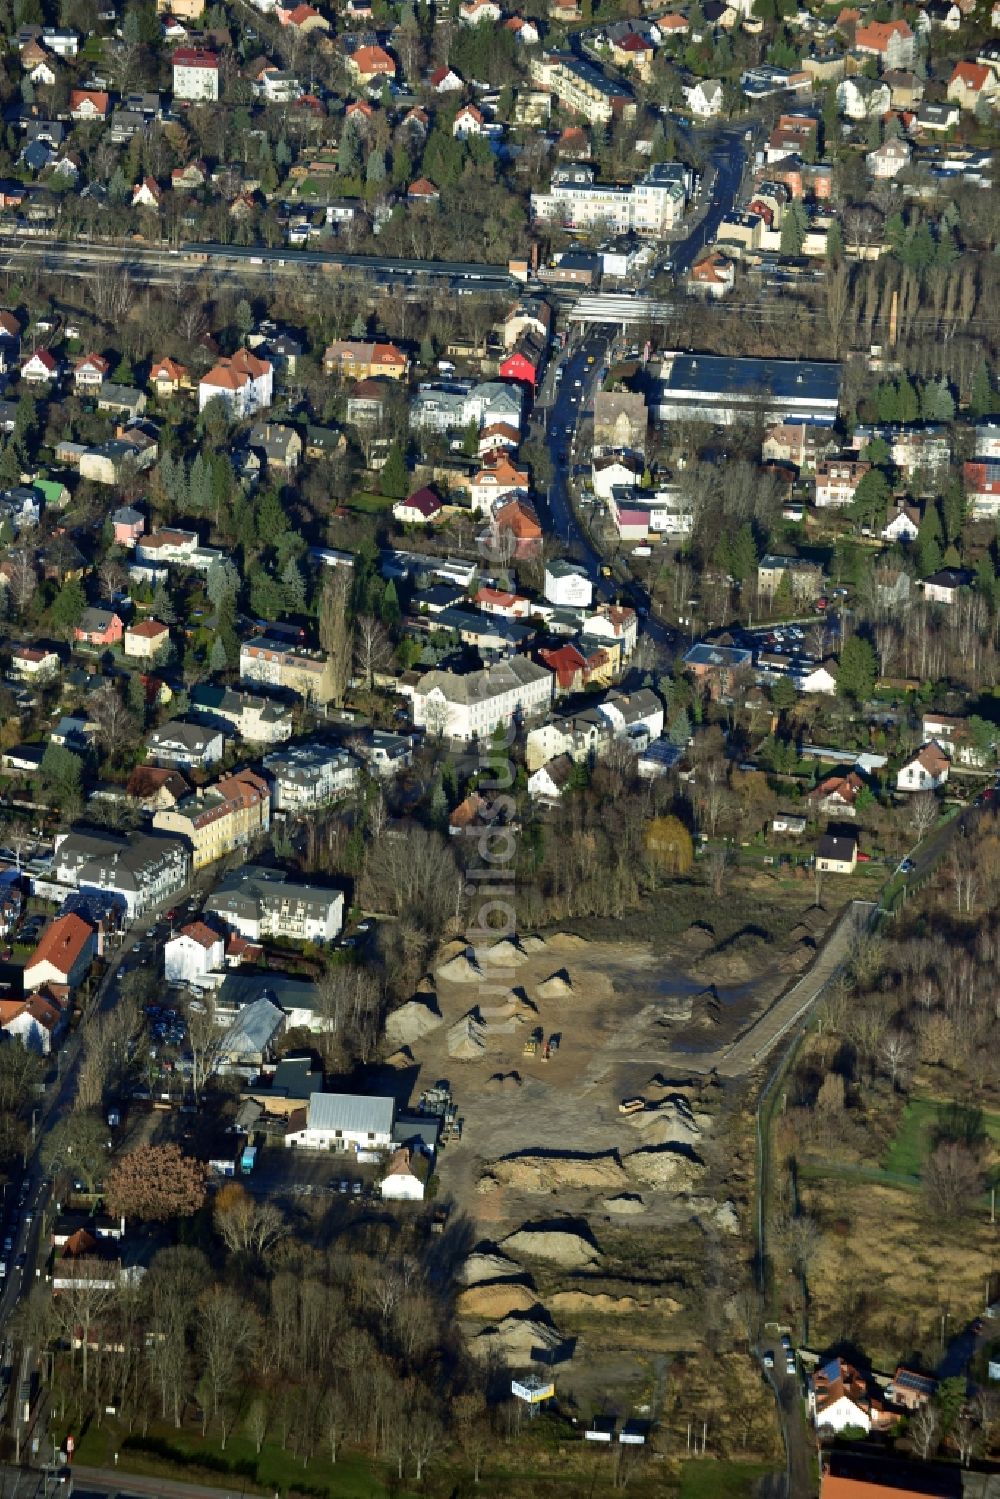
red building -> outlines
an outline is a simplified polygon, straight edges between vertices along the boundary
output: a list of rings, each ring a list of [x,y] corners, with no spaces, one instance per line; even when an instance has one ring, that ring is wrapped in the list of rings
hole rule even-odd
[[[499,374],[502,379],[513,380],[526,385],[534,392],[538,384],[544,359],[544,347],[529,335],[520,339],[513,349],[499,365]]]

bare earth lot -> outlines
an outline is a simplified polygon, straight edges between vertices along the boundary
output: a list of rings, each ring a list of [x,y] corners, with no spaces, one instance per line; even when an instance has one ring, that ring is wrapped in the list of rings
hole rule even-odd
[[[447,1079],[464,1123],[463,1138],[439,1153],[439,1196],[473,1221],[477,1250],[465,1267],[458,1309],[473,1348],[522,1368],[533,1361],[554,1364],[584,1402],[612,1384],[633,1405],[650,1398],[662,1376],[663,1352],[688,1346],[697,1332],[707,1242],[724,1257],[733,1255],[745,1220],[745,1194],[721,1183],[720,1152],[732,1177],[730,1143],[742,1091],[711,1076],[727,1049],[809,964],[836,911],[809,911],[804,889],[775,941],[753,928],[718,942],[710,929],[697,924],[665,942],[590,940],[568,933],[523,938],[496,961],[457,942],[444,949],[413,1002],[389,1022],[400,1102],[415,1104],[423,1087]],[[536,1033],[559,1042],[549,1058],[525,1054],[525,1042]],[[625,1117],[618,1106],[625,1097],[645,1100],[643,1110]]]

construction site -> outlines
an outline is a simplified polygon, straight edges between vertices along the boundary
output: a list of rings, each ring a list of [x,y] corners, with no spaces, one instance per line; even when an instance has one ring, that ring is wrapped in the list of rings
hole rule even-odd
[[[831,916],[816,909],[793,924],[782,944],[714,939],[710,929],[698,923],[669,944],[595,941],[573,934],[528,935],[476,951],[460,941],[446,946],[412,998],[388,1018],[389,1065],[417,1076],[424,1107],[442,1113],[444,1146],[438,1157],[439,1196],[474,1222],[475,1250],[461,1270],[457,1307],[471,1349],[520,1369],[534,1363],[557,1369],[584,1402],[610,1379],[636,1403],[657,1381],[652,1353],[690,1347],[703,1325],[706,1260],[731,1261],[745,1223],[752,1177],[743,1086],[716,1076],[718,1060],[813,960]]]

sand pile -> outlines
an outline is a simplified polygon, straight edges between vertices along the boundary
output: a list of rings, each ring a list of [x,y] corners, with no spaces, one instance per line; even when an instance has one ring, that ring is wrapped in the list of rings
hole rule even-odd
[[[389,1015],[385,1024],[385,1033],[388,1044],[395,1046],[411,1045],[443,1023],[442,1017],[437,1008],[435,995],[431,993],[410,1000]]]
[[[544,1000],[555,1000],[572,997],[572,983],[568,974],[564,968],[555,973],[538,985],[537,992],[540,998]]]
[[[510,990],[494,1003],[477,1006],[479,1015],[491,1034],[510,1035],[530,1020],[533,1024],[537,1019],[537,1007],[530,1002],[522,991]]]
[[[489,1166],[489,1175],[501,1184],[529,1193],[548,1193],[560,1189],[613,1190],[627,1186],[627,1177],[617,1156],[613,1153],[585,1156],[526,1153],[497,1160]]]
[[[522,1268],[516,1261],[498,1253],[486,1249],[472,1252],[458,1270],[457,1279],[467,1287],[484,1282],[512,1276],[525,1276]]]
[[[528,954],[521,945],[509,939],[503,939],[489,947],[479,947],[474,950],[474,958],[487,976],[491,976],[496,972],[504,968],[513,968],[526,961]]]
[[[386,1057],[384,1065],[394,1070],[403,1070],[414,1065],[414,1058],[409,1046],[404,1046]]]
[[[615,1297],[606,1293],[598,1293],[590,1294],[578,1291],[562,1291],[547,1297],[547,1305],[554,1313],[575,1314],[629,1314],[643,1309],[649,1303],[642,1303],[631,1296]]]
[[[495,1327],[485,1330],[472,1340],[471,1347],[478,1356],[499,1358],[511,1365],[526,1364],[541,1359],[551,1358],[563,1344],[562,1336],[552,1327],[536,1318],[508,1316]]]
[[[693,1147],[697,1144],[708,1121],[706,1116],[694,1113],[687,1100],[680,1095],[675,1095],[647,1107],[644,1111],[628,1116],[627,1122],[642,1135],[644,1141],[650,1145],[680,1145]]]
[[[449,1056],[458,1060],[477,1060],[481,1058],[486,1048],[487,1030],[476,1010],[471,1010],[450,1028],[447,1034],[447,1047]]]
[[[624,1158],[623,1165],[629,1177],[635,1181],[651,1187],[662,1187],[681,1188],[691,1185],[702,1169],[690,1157],[680,1154],[668,1147],[653,1146],[632,1152]]]
[[[483,983],[484,975],[474,960],[472,950],[464,947],[457,954],[438,966],[436,973],[437,977],[448,982],[459,983],[470,982]]]
[[[544,950],[547,944],[545,940],[539,936],[535,935],[520,937],[519,942],[521,949],[525,954],[530,955],[536,954]]]
[[[564,951],[582,950],[590,945],[587,940],[575,934],[561,932],[553,935],[546,941],[549,949]]]
[[[600,1258],[598,1248],[592,1241],[573,1229],[525,1227],[514,1232],[502,1241],[501,1248],[527,1257],[548,1261],[566,1268],[584,1268],[595,1263]]]
[[[602,1207],[606,1213],[620,1216],[641,1214],[646,1211],[646,1205],[639,1194],[625,1192],[602,1200]]]
[[[514,1313],[528,1312],[536,1305],[537,1299],[530,1287],[522,1283],[509,1281],[497,1283],[488,1283],[471,1287],[462,1292],[457,1299],[456,1308],[459,1315],[479,1318],[493,1322],[499,1321]]]

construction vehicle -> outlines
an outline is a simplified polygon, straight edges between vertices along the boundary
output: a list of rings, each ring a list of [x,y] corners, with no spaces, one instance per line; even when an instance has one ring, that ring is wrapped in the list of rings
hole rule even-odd
[[[548,1043],[548,1050],[550,1055],[554,1055],[559,1049],[561,1041],[561,1037],[560,1033],[553,1033],[550,1037]]]
[[[523,1055],[526,1057],[533,1057],[537,1055],[538,1049],[538,1043],[533,1037],[525,1040],[523,1048]]]

